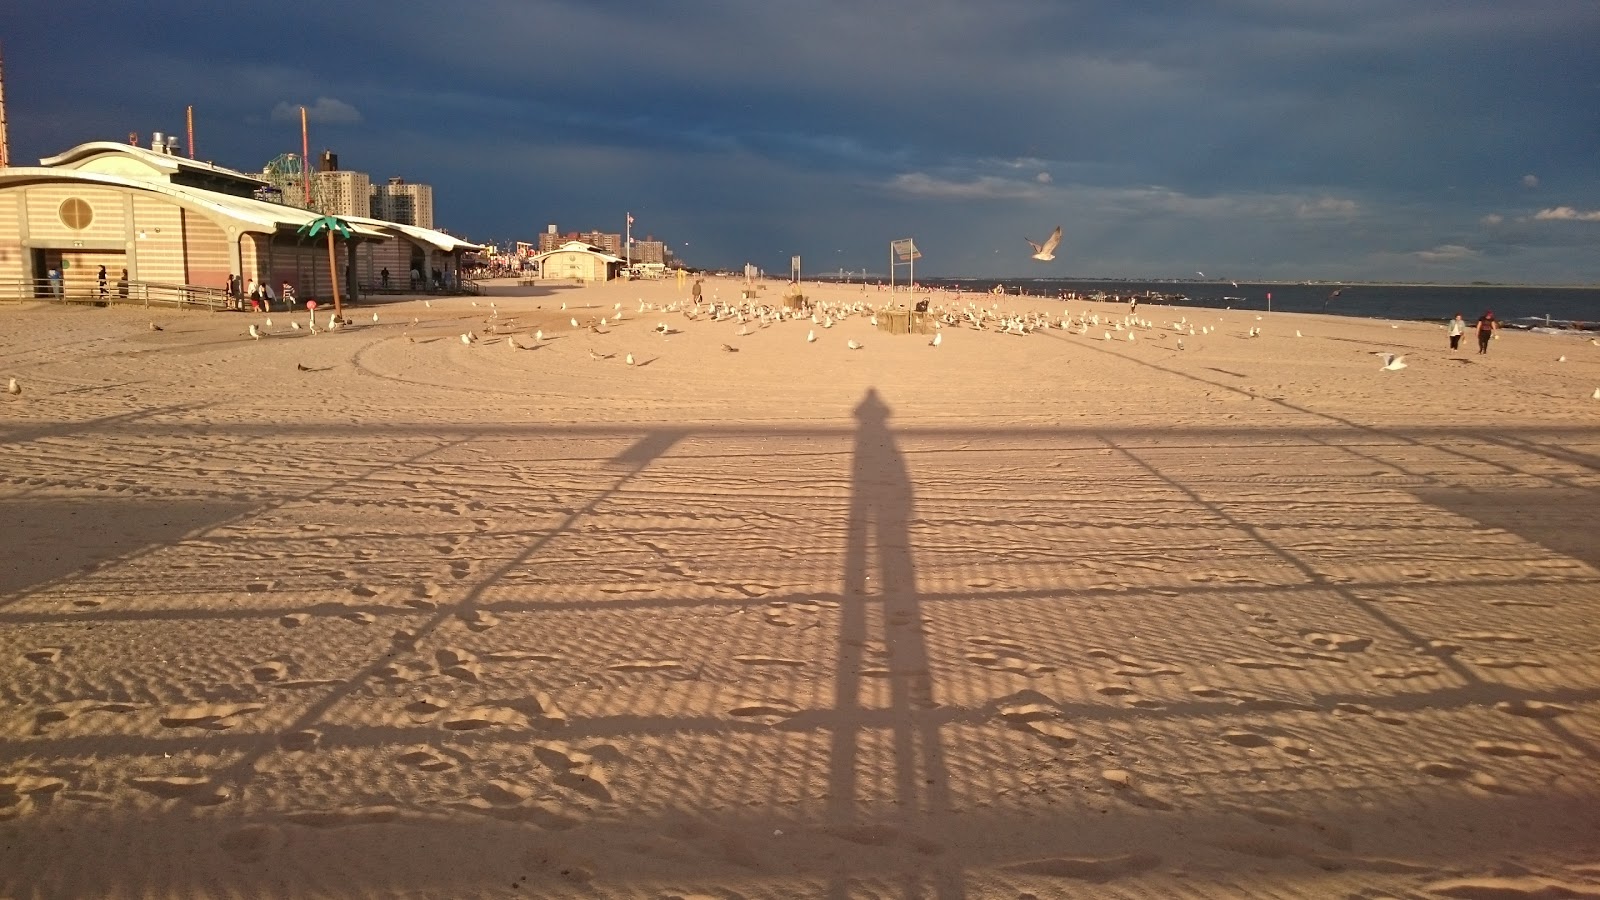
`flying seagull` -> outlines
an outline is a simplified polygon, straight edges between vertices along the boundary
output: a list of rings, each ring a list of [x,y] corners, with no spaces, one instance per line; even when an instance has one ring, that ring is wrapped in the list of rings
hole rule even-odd
[[[1042,245],[1025,238],[1025,240],[1035,251],[1030,258],[1041,261],[1052,261],[1055,257],[1055,251],[1061,241],[1062,233],[1062,228],[1058,225],[1047,240]]]
[[[1387,371],[1397,371],[1407,367],[1403,355],[1385,354],[1382,370]]]

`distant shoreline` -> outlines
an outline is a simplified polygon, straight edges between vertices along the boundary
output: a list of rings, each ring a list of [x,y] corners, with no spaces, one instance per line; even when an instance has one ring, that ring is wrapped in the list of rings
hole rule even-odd
[[[1600,290],[1600,283],[1474,282],[1402,281],[1253,280],[1238,280],[1239,285],[1264,286],[1391,287],[1472,288],[1501,288],[1565,290]],[[1230,280],[1111,277],[1030,276],[1013,275],[1009,276],[925,276],[918,279],[919,283],[986,281],[1030,282],[1158,284],[1191,285],[1234,285]],[[860,283],[861,276],[841,276],[830,273],[810,276],[802,279],[834,283]],[[888,281],[889,275],[869,274],[864,277],[869,281]],[[904,279],[903,273],[896,277],[897,282]]]

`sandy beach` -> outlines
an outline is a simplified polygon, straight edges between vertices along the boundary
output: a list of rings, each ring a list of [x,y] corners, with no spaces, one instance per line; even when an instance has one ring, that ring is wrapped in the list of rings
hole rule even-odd
[[[885,334],[862,312],[825,324],[685,317],[686,288],[670,281],[536,289],[495,283],[485,297],[362,303],[345,329],[311,335],[305,315],[15,306],[0,309],[0,382],[15,376],[22,393],[0,395],[0,497],[6,546],[0,592],[0,897],[69,897],[1134,898],[1600,898],[1600,399],[1600,349],[1585,338],[1506,331],[1480,356],[1470,334],[1452,356],[1441,324],[1143,306],[1127,330],[1125,305],[967,295],[958,304],[1101,324],[1016,335],[956,323],[931,336]],[[807,283],[804,292],[833,309],[908,296]],[[707,280],[705,300],[737,301],[740,282]],[[1405,353],[1406,369],[1380,371],[1383,352]]]

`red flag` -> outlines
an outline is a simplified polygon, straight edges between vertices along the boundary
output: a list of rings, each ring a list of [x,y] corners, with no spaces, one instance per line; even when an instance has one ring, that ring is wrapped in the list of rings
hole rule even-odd
[[[627,214],[627,224],[630,225],[634,223],[634,218],[631,214]]]
[[[1269,302],[1271,299],[1271,292],[1267,292],[1266,297],[1266,298]]]

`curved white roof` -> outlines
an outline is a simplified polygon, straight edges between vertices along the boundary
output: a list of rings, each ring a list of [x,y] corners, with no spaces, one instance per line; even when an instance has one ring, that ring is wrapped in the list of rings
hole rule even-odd
[[[60,168],[32,167],[0,168],[0,188],[13,184],[40,183],[84,183],[126,188],[164,195],[185,204],[232,219],[244,230],[265,233],[275,232],[285,227],[298,228],[320,217],[319,213],[289,206],[145,179]],[[385,240],[392,236],[360,220],[347,219],[354,235],[371,240]]]
[[[264,186],[267,182],[259,175],[240,172],[208,162],[203,162],[172,154],[158,152],[134,145],[112,141],[92,141],[71,148],[55,156],[41,159],[40,166],[51,168],[73,168],[75,163],[81,163],[98,155],[121,155],[133,158],[155,170],[171,174],[185,168],[213,173],[235,179],[240,179]]]

